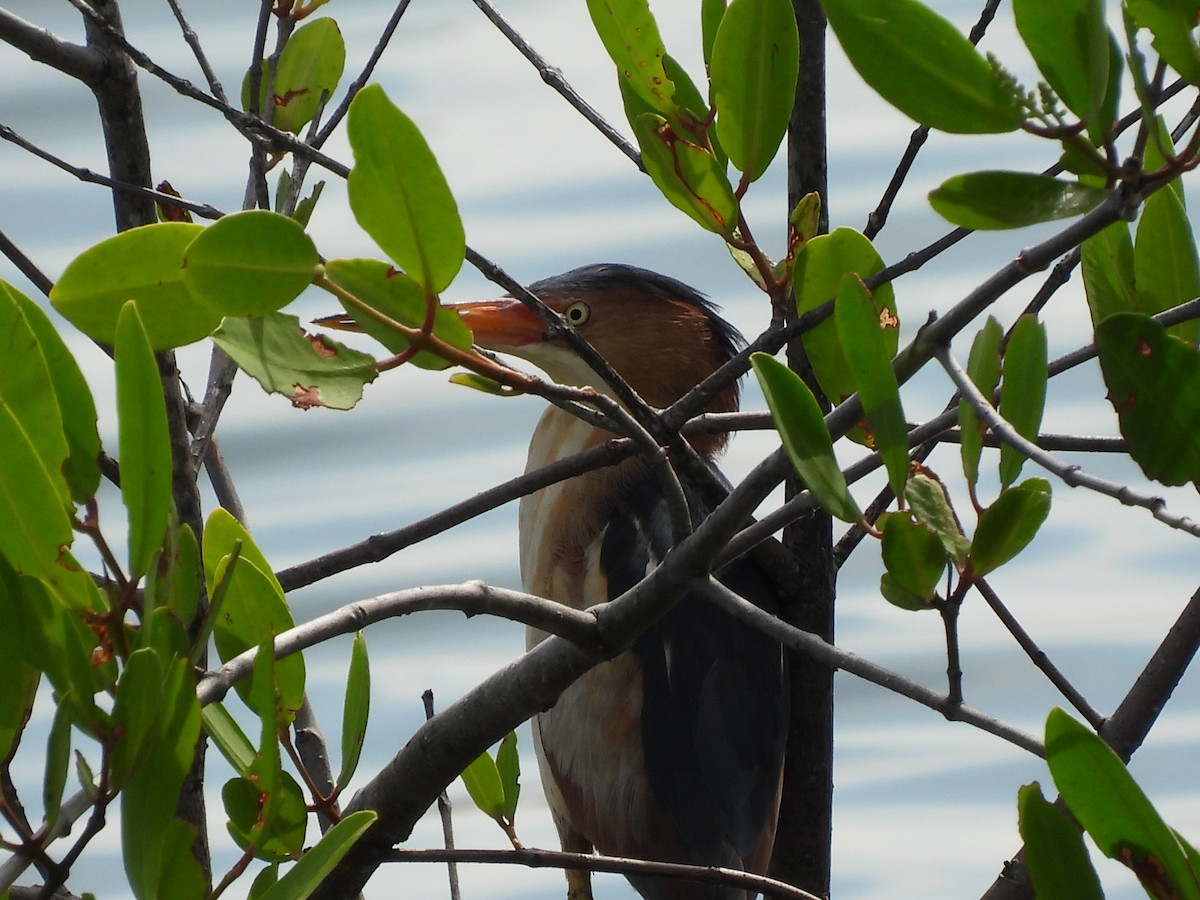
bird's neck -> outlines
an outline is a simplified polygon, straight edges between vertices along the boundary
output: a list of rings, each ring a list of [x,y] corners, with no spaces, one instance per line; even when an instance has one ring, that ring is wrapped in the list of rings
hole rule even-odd
[[[588,554],[599,551],[599,537],[612,514],[649,465],[643,457],[632,457],[614,465],[590,471],[547,487],[523,498],[519,505],[522,580],[527,591],[578,607]],[[549,407],[541,417],[531,439],[526,471],[530,472],[556,461],[590,449],[614,437],[612,433],[589,424],[555,407]]]

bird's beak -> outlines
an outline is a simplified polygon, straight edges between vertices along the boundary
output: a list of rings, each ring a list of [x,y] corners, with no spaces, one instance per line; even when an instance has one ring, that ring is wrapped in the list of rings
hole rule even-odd
[[[505,298],[501,299],[454,304],[448,307],[457,311],[461,319],[473,332],[475,343],[486,348],[499,351],[510,350],[541,342],[547,330],[547,326],[533,311],[517,300]]]

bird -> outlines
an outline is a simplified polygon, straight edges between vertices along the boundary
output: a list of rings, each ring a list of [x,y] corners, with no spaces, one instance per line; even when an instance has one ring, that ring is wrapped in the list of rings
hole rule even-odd
[[[564,850],[766,872],[775,838],[788,719],[788,686],[781,646],[698,594],[688,594],[637,638],[630,649],[588,671],[531,722],[543,787]],[[615,599],[642,579],[671,550],[671,519],[665,489],[643,456],[548,486],[520,500],[519,515],[520,572],[525,591],[578,609]],[[607,263],[584,266],[529,285],[529,289],[589,343],[649,406],[664,409],[716,370],[745,344],[739,333],[700,292],[673,278],[627,264]],[[451,305],[472,330],[477,347],[530,361],[559,383],[611,393],[606,383],[567,345],[561,334],[520,301],[509,297]],[[541,416],[531,436],[527,472],[614,438],[612,433],[551,404]],[[747,900],[753,892],[681,879],[628,874],[632,886],[647,900]],[[718,577],[728,587],[774,614],[777,593],[756,565],[744,557],[725,567]],[[590,875],[567,869],[568,900],[591,900]],[[725,433],[691,437],[696,453],[712,461],[723,450]],[[680,476],[694,524],[708,512],[697,484]],[[717,393],[707,411],[734,411],[739,407],[737,382]],[[531,627],[526,642],[531,648],[547,636]]]

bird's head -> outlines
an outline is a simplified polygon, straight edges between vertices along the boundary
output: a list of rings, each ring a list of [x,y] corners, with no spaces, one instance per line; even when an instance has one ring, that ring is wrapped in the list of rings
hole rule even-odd
[[[715,308],[703,295],[677,280],[640,268],[615,263],[586,266],[531,284],[528,289],[559,314],[606,359],[615,371],[648,403],[660,409],[670,405],[727,361],[745,343],[735,328],[717,315]],[[607,390],[599,377],[538,315],[516,299],[507,298],[454,305],[464,322],[472,329],[477,344],[493,351],[512,354],[532,362],[558,383]],[[736,383],[720,393],[708,407],[708,411],[732,411],[737,408],[738,392]]]

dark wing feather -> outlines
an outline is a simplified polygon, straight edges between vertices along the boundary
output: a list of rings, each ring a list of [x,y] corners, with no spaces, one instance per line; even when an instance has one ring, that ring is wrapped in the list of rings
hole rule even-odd
[[[639,637],[632,650],[642,664],[644,688],[642,734],[648,774],[655,799],[678,827],[678,840],[687,862],[743,868],[761,840],[764,826],[772,819],[787,727],[788,689],[780,644],[741,623],[700,595],[689,594]],[[667,507],[652,475],[628,494],[629,505],[612,518],[605,533],[601,557],[612,599],[631,587],[668,552],[671,543]],[[769,612],[777,610],[775,593],[753,563],[743,558],[727,567],[720,578],[728,587]],[[687,492],[696,522],[704,516],[694,492]]]

